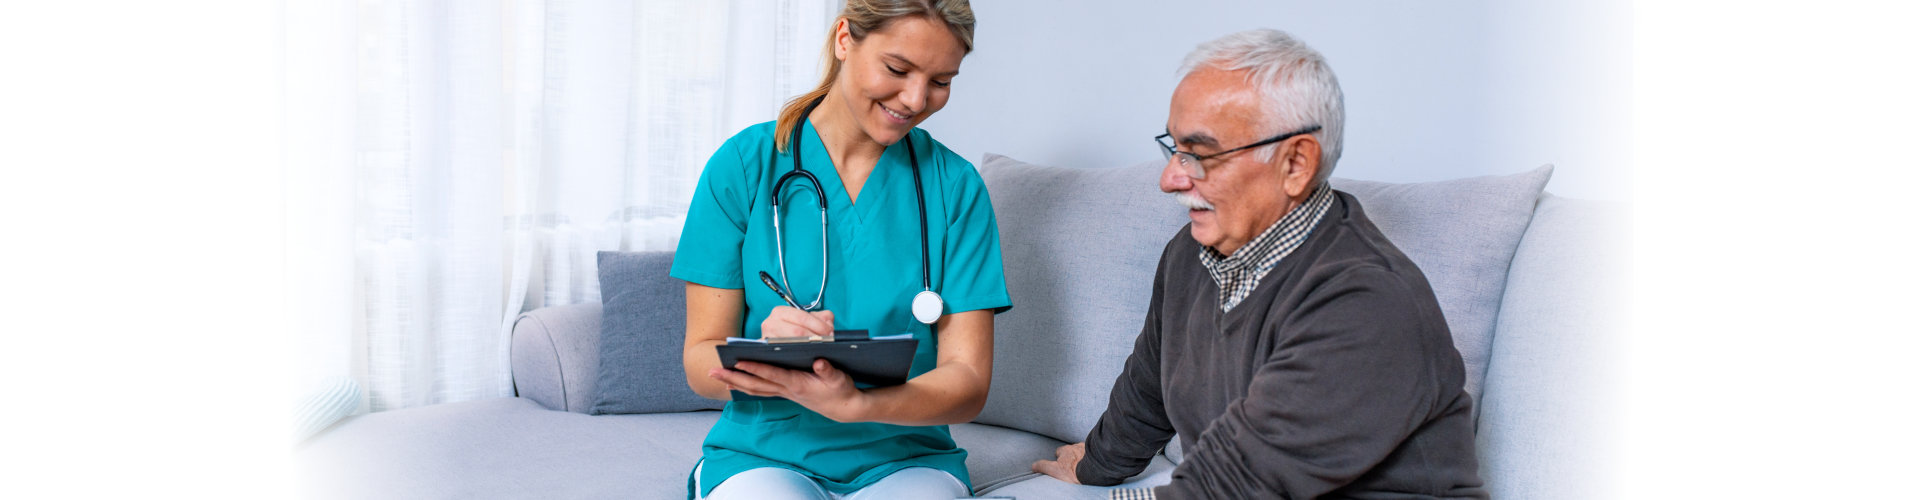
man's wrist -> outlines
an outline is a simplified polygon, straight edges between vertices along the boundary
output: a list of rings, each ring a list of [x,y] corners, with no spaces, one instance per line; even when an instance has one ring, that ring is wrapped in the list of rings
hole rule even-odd
[[[1095,477],[1089,478],[1089,472],[1098,469],[1090,464],[1092,458],[1091,447],[1087,446],[1082,448],[1082,453],[1078,460],[1074,463],[1072,472],[1078,484],[1087,485],[1098,485],[1100,477]]]

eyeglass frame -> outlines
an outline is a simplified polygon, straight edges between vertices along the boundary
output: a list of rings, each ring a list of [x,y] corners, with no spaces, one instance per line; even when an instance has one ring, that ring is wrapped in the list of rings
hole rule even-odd
[[[1280,142],[1296,137],[1317,132],[1323,128],[1319,125],[1312,125],[1296,131],[1275,136],[1250,144],[1206,155],[1200,155],[1195,153],[1177,150],[1175,144],[1171,143],[1171,131],[1155,136],[1155,141],[1163,150],[1163,155],[1170,160],[1179,157],[1181,165],[1186,168],[1190,176],[1195,179],[1205,179],[1205,166],[1200,162],[1233,153]],[[1191,165],[1187,159],[1191,157]]]

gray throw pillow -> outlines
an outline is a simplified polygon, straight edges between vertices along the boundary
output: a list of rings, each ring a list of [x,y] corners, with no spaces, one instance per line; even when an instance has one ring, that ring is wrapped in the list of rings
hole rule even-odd
[[[1466,391],[1478,400],[1486,373],[1495,324],[1514,254],[1532,219],[1536,204],[1554,169],[1549,164],[1523,173],[1418,183],[1390,183],[1332,178],[1333,188],[1355,195],[1372,223],[1420,268],[1432,287],[1466,367]]]
[[[1144,321],[1157,264],[1166,243],[1189,221],[1185,210],[1158,189],[1157,177],[1165,161],[1150,161],[1122,168],[1082,169],[1033,165],[988,153],[980,169],[998,217],[1007,290],[1019,306],[995,317],[995,363],[988,403],[975,421],[1037,433],[1066,442],[1081,442],[1105,410],[1108,396]]]
[[[600,359],[592,414],[662,413],[721,408],[725,403],[696,395],[687,385],[682,358],[685,330],[685,282],[668,276],[673,257],[673,252],[625,252],[601,251],[597,257],[603,307]]]

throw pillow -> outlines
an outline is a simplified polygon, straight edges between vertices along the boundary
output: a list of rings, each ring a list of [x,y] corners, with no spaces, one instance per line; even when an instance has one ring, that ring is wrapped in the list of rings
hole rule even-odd
[[[1336,178],[1331,181],[1334,188],[1356,196],[1370,220],[1421,269],[1431,285],[1444,314],[1455,343],[1465,362],[1467,392],[1478,398],[1485,377],[1495,321],[1515,251],[1532,218],[1537,201],[1552,172],[1551,164],[1524,173],[1419,183],[1390,183]]]
[[[685,283],[668,275],[673,252],[625,252],[601,251],[597,257],[603,307],[601,329],[600,358],[592,414],[662,413],[721,408],[725,403],[699,396],[687,386],[682,359],[685,330]]]
[[[1186,211],[1156,187],[1162,161],[1150,161],[1122,168],[1082,169],[1032,165],[999,155],[987,154],[980,169],[992,199],[1000,231],[1005,278],[1016,307],[995,317],[995,368],[988,403],[976,421],[1037,433],[1066,442],[1081,442],[1106,408],[1107,398],[1144,320],[1157,264],[1165,245],[1188,221]]]

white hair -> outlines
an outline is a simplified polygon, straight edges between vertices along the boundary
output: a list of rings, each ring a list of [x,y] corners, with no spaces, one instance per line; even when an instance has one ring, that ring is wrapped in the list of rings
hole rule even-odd
[[[1251,70],[1247,78],[1264,97],[1266,122],[1259,125],[1276,135],[1315,125],[1322,127],[1315,133],[1321,145],[1321,163],[1312,185],[1318,186],[1330,176],[1341,153],[1344,119],[1343,93],[1331,68],[1320,53],[1284,32],[1271,29],[1255,29],[1232,34],[1201,44],[1188,54],[1178,74],[1182,79],[1203,67],[1226,71]],[[1273,146],[1260,148],[1270,161]]]

